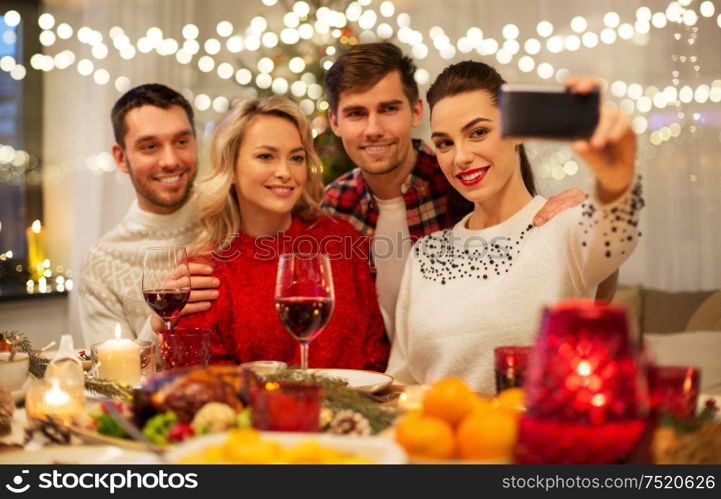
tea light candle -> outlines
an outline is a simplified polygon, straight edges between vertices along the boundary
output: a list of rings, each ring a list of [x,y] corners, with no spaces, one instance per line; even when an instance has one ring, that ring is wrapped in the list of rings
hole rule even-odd
[[[51,417],[59,420],[66,424],[70,423],[74,418],[80,416],[84,410],[85,400],[83,392],[81,387],[77,387],[61,386],[59,378],[53,378],[49,386],[47,382],[34,385],[30,390],[26,398],[26,408],[30,418],[44,419]]]
[[[532,347],[524,346],[505,346],[494,349],[495,363],[496,392],[499,393],[506,389],[523,386],[525,379],[528,362],[529,357],[532,351]]]
[[[141,376],[141,365],[140,346],[132,340],[125,338],[121,338],[121,332],[120,325],[116,323],[115,332],[115,338],[104,342],[97,347],[98,376],[102,378],[130,385],[136,385],[140,382]]]
[[[398,398],[397,404],[400,409],[404,411],[412,411],[421,409],[424,397],[430,387],[426,385],[409,385],[404,387],[403,391]]]

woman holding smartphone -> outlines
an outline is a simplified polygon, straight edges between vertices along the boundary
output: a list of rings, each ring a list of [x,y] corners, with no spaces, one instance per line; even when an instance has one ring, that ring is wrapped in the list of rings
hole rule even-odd
[[[297,106],[286,98],[271,96],[247,101],[232,111],[214,133],[211,148],[211,166],[198,186],[201,233],[193,248],[206,256],[203,260],[214,267],[213,276],[219,280],[218,295],[209,310],[181,317],[177,326],[210,328],[212,332],[212,363],[273,360],[299,364],[299,345],[281,323],[274,302],[276,274],[280,254],[317,251],[329,255],[335,291],[334,311],[324,330],[313,342],[309,362],[311,367],[365,369],[382,371],[386,368],[389,348],[367,259],[368,243],[348,222],[321,214],[320,207],[324,192],[321,179],[320,161],[314,149],[310,125]],[[161,325],[156,322],[152,325],[157,333]]]
[[[429,383],[447,376],[459,376],[479,392],[493,392],[493,349],[498,346],[532,344],[538,327],[542,307],[565,298],[593,297],[597,285],[618,268],[632,252],[638,240],[638,213],[643,205],[638,184],[634,183],[635,138],[628,116],[612,108],[603,108],[592,138],[573,142],[573,151],[585,161],[596,176],[593,193],[583,205],[565,211],[542,227],[533,227],[532,218],[546,200],[535,193],[532,173],[520,139],[501,137],[498,95],[504,81],[495,69],[483,63],[468,61],[449,66],[441,73],[426,94],[431,114],[432,138],[440,166],[449,182],[475,208],[454,227],[419,239],[406,265],[397,306],[396,328],[388,372],[403,383]],[[583,95],[599,88],[597,82],[591,78],[571,77],[566,87]]]

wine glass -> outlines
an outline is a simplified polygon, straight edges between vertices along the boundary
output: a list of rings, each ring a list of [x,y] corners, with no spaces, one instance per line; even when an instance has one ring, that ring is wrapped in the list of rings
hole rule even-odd
[[[301,368],[305,370],[308,366],[308,352],[310,342],[320,334],[332,315],[334,300],[333,282],[330,262],[327,256],[320,254],[309,255],[293,254],[284,254],[279,257],[275,293],[275,306],[281,320],[290,334],[294,336],[300,345]]]
[[[145,249],[143,268],[142,287],[145,300],[152,310],[164,321],[165,331],[170,331],[172,327],[172,322],[180,313],[187,303],[190,293],[190,274],[186,249],[182,247],[153,247]]]

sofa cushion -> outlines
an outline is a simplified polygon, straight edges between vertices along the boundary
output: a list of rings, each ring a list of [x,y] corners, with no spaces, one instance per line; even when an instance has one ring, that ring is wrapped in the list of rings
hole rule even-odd
[[[713,292],[706,291],[702,292],[679,292],[675,293],[648,289],[644,291],[641,327],[644,333],[670,333],[684,331],[691,317],[702,302],[708,298]]]
[[[692,366],[701,368],[701,392],[721,393],[721,344],[721,330],[719,331],[704,331],[658,334],[644,334],[644,342],[652,360],[659,365],[669,365]]]
[[[685,330],[688,331],[711,330],[721,330],[721,291],[718,291],[707,298],[697,309],[690,318]]]
[[[643,308],[643,292],[641,284],[633,286],[619,286],[616,291],[613,301],[613,303],[624,306],[628,310],[630,326],[632,337],[637,339],[640,337],[641,325],[641,316]]]

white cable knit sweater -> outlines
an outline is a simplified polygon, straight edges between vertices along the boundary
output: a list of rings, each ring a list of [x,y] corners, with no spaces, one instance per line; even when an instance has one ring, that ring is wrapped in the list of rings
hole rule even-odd
[[[135,200],[121,222],[101,238],[97,244],[86,254],[80,273],[80,322],[86,347],[113,337],[115,324],[120,323],[124,337],[148,339],[155,338],[149,323],[151,311],[144,300],[142,292],[142,278],[144,251],[145,247],[162,246],[187,246],[196,236],[199,228],[196,197],[192,196],[184,206],[174,213],[166,215],[154,214],[141,210]]]
[[[436,232],[419,240],[406,264],[396,312],[396,331],[387,372],[403,383],[429,383],[444,377],[453,376],[462,378],[477,392],[494,393],[493,351],[498,345],[532,345],[538,329],[542,308],[565,298],[594,296],[597,285],[619,267],[636,246],[638,237],[638,213],[643,204],[640,194],[640,185],[636,185],[614,202],[603,206],[593,200],[563,212],[541,227],[532,226],[533,217],[546,202],[538,195],[517,213],[501,224],[480,230],[470,230],[465,227],[470,214],[451,229]]]

